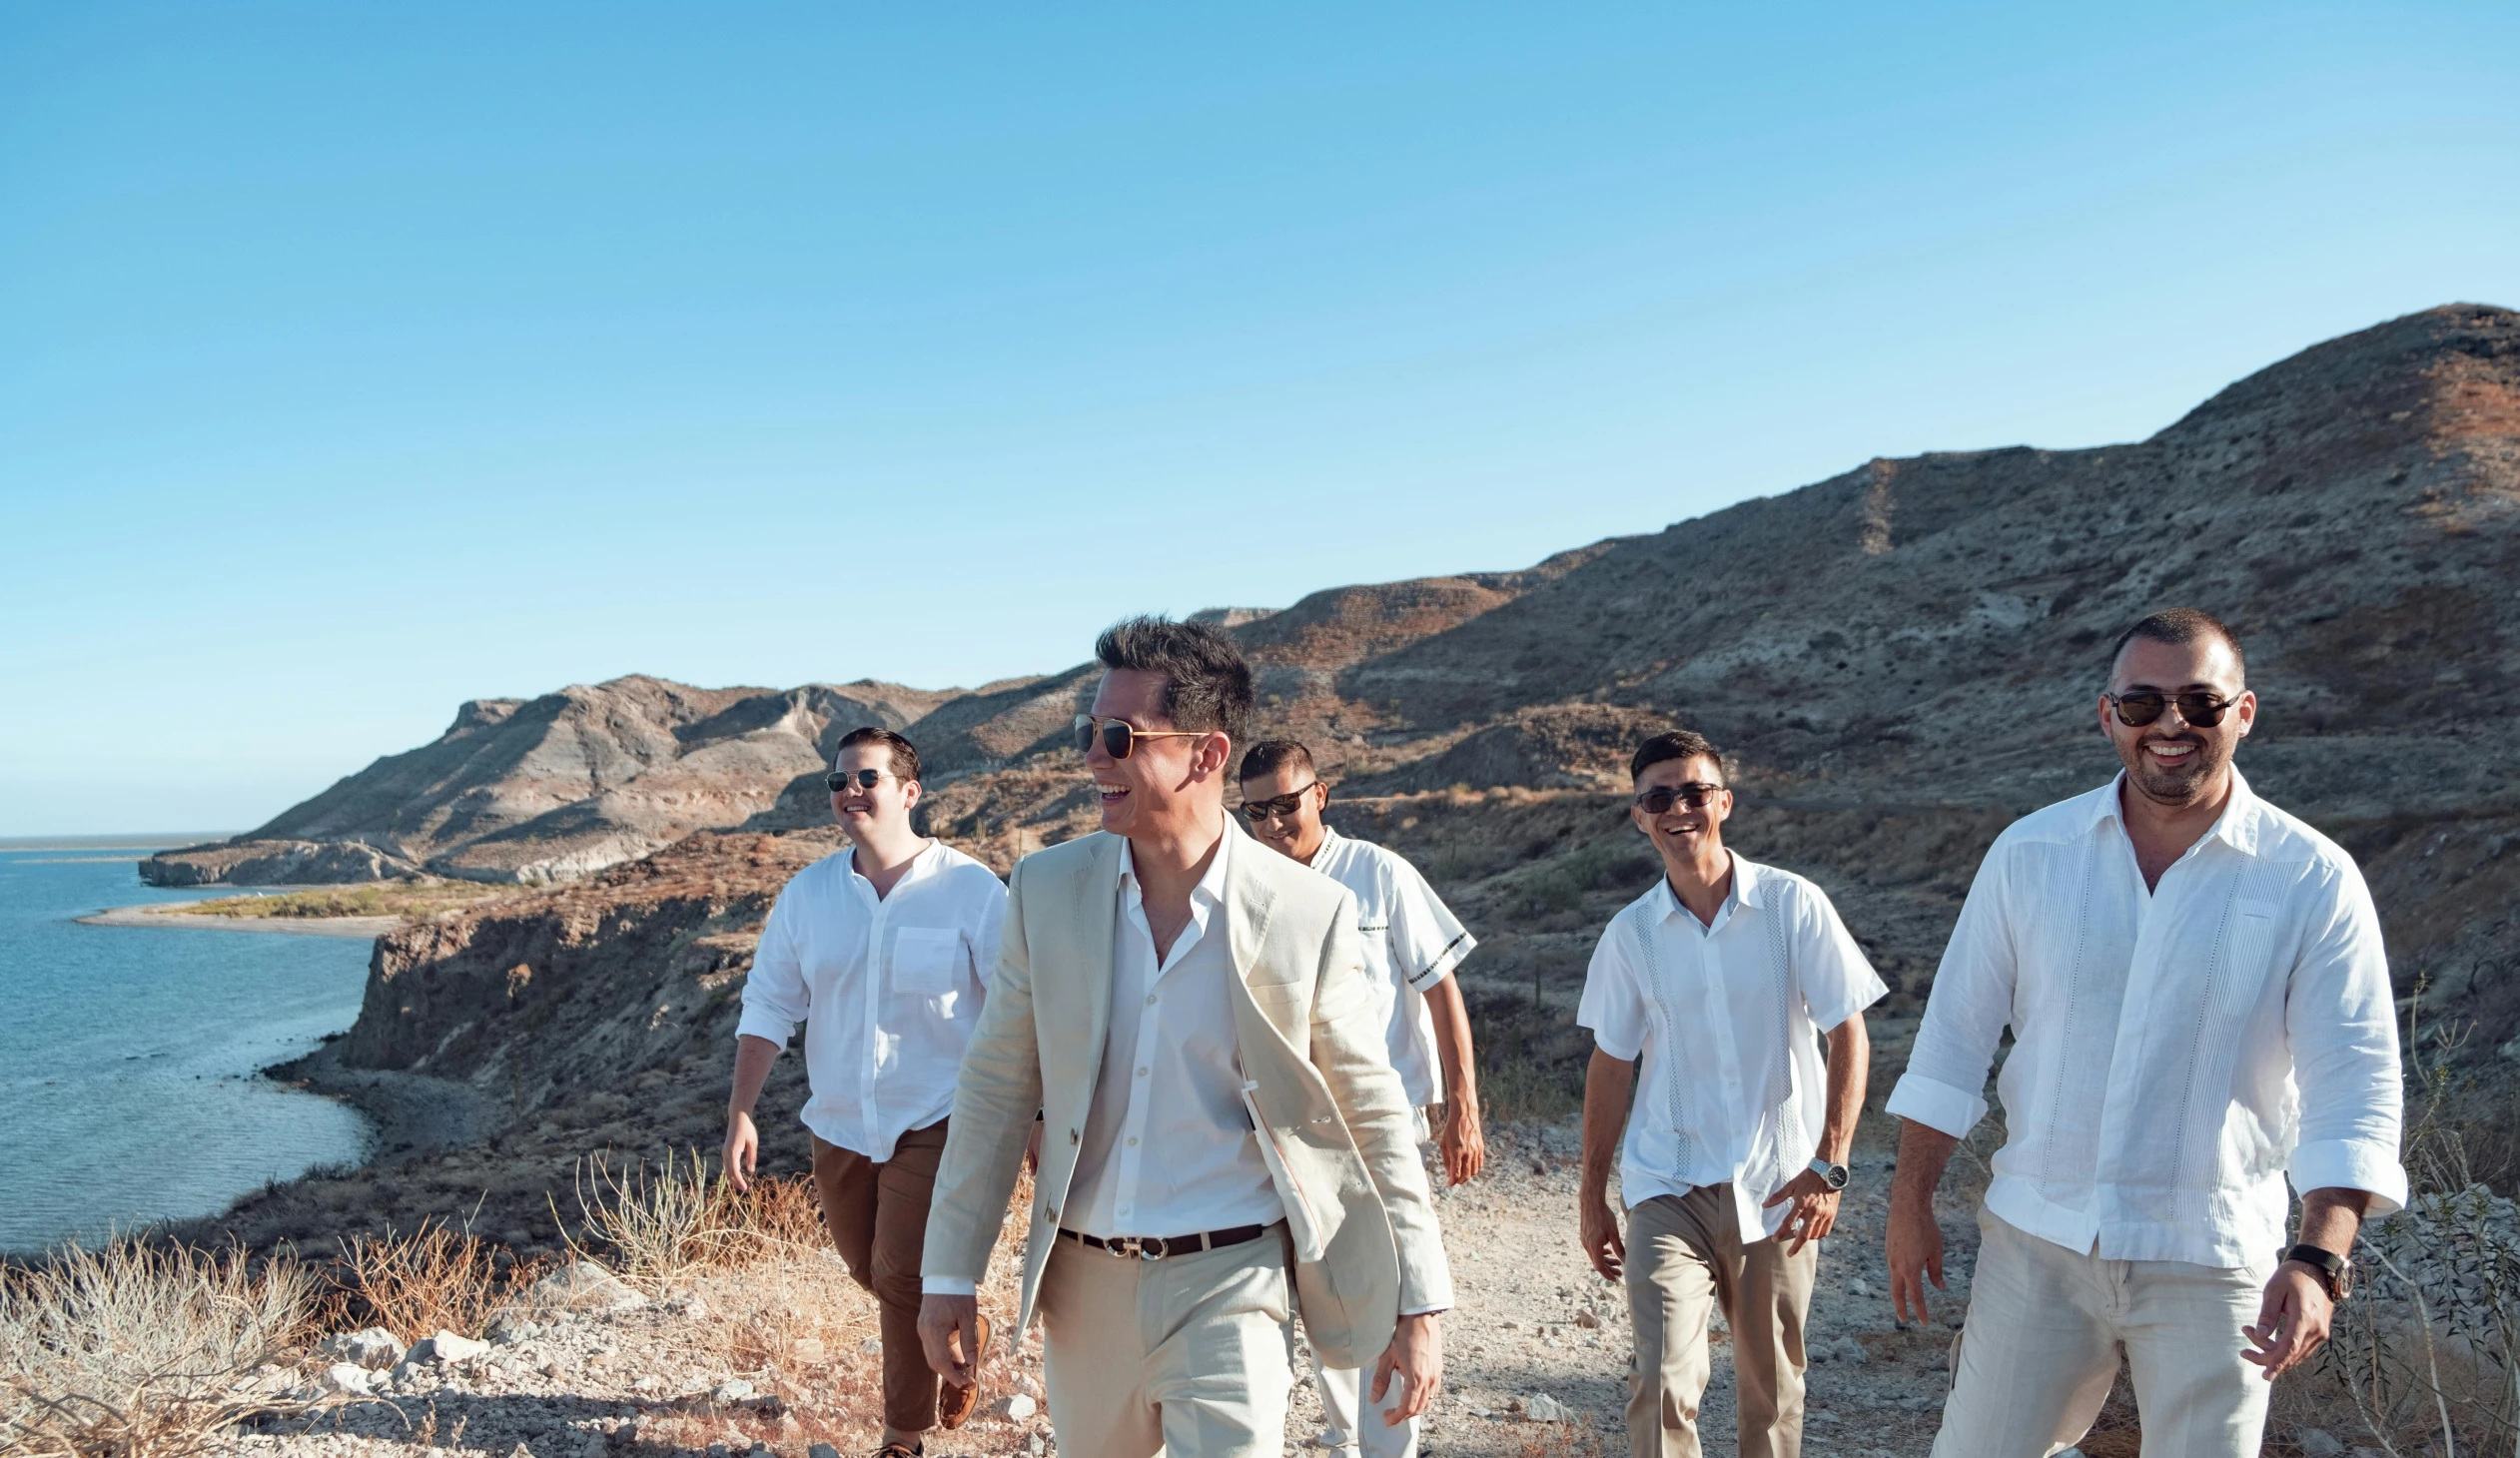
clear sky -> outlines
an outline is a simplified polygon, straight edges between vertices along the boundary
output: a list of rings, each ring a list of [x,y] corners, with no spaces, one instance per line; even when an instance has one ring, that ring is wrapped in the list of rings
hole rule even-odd
[[[1879,453],[2139,438],[2232,379],[2318,340],[2454,299],[2520,306],[2520,5],[2100,6],[279,5],[8,5],[0,25],[0,835],[247,827],[374,758],[433,738],[459,701],[646,672],[714,686],[878,677],[935,687],[1063,667],[1124,611],[1284,602],[1341,582],[1507,567],[1837,473]]]

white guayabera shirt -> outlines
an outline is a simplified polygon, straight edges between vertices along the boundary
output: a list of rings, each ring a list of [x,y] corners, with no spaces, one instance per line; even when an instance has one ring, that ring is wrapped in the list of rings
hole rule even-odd
[[[782,890],[768,918],[743,995],[738,1032],[784,1045],[801,1020],[810,1092],[801,1119],[819,1138],[882,1163],[890,1159],[901,1134],[933,1123],[950,1113],[961,1056],[973,1032],[997,964],[1008,891],[986,865],[933,841],[883,899],[854,867],[854,851],[844,851],[804,867]]]
[[[1432,1019],[1423,995],[1450,976],[1477,944],[1409,861],[1385,847],[1342,836],[1327,826],[1309,867],[1337,881],[1355,895],[1367,981],[1387,1036],[1390,1057],[1412,1104],[1423,1107],[1441,1100],[1440,1070]]]
[[[1619,913],[1604,931],[1589,968],[1577,1020],[1612,1059],[1643,1061],[1622,1151],[1621,1196],[1630,1209],[1657,1195],[1683,1195],[1698,1187],[1729,1183],[1742,1240],[1752,1243],[1777,1231],[1791,1204],[1763,1207],[1767,1199],[1810,1165],[1825,1125],[1826,1072],[1819,1039],[1887,993],[1823,892],[1802,877],[1732,855],[1733,889],[1710,926],[1682,906],[1666,878]]]
[[[2398,1159],[2401,1101],[2398,1042],[2379,921],[2353,860],[2307,825],[2254,796],[2235,769],[2230,803],[2215,825],[2146,891],[2120,817],[2119,781],[2024,817],[1998,838],[1979,870],[1938,975],[1908,1069],[1888,1103],[1889,1112],[1962,1136],[1986,1113],[1981,1092],[2002,1031],[2010,1024],[2017,1042],[1997,1081],[2009,1136],[1994,1160],[1987,1208],[2012,1225],[2078,1252],[2233,1268],[2270,1262],[2284,1241],[2287,1169],[2296,1188],[2343,1187],[2370,1191],[2374,1216],[2402,1205],[2408,1182]]]

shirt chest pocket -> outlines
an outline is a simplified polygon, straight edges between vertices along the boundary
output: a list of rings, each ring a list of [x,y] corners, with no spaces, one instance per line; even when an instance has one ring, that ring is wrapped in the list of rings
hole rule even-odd
[[[904,927],[897,932],[892,957],[893,988],[897,993],[939,997],[958,991],[963,962],[961,934],[955,929]]]

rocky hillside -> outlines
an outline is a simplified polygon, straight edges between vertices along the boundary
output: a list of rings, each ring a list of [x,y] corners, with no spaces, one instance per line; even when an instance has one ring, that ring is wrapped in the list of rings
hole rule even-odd
[[[1593,938],[1614,909],[1652,883],[1653,863],[1622,816],[1623,758],[1639,733],[1672,722],[1703,728],[1741,760],[1736,845],[1819,878],[1894,989],[1878,1049],[1892,1072],[1982,849],[2013,817],[2114,772],[2092,711],[2110,638],[2144,610],[2187,603],[2221,614],[2242,632],[2264,712],[2241,763],[2258,788],[2335,835],[2365,866],[2388,928],[2401,992],[2423,979],[2468,1034],[2455,1059],[2492,1067],[2505,1044],[2520,1058],[2520,751],[2501,731],[2520,699],[2520,314],[2451,305],[2318,346],[2232,385],[2144,442],[2068,451],[2015,448],[1878,461],[1796,491],[1556,556],[1526,571],[1334,589],[1233,627],[1260,666],[1266,730],[1306,736],[1337,785],[1335,818],[1416,858],[1483,941],[1464,971],[1494,1096],[1534,1114],[1559,1112],[1582,1044],[1568,1018]],[[787,788],[817,765],[806,712],[752,710],[795,756],[753,784],[739,833],[698,838],[582,885],[498,899],[384,938],[345,1064],[449,1077],[494,1096],[516,1137],[554,1157],[588,1138],[712,1139],[736,993],[766,899],[790,868],[830,843],[820,794]],[[999,866],[1092,823],[1086,783],[1061,731],[1094,678],[1082,667],[943,700],[909,723],[931,758],[930,828]],[[520,812],[430,864],[506,869],[597,798]],[[266,830],[310,840],[398,810],[335,811],[327,796]],[[453,810],[395,824],[474,825]]]
[[[571,687],[531,700],[497,699],[468,701],[434,743],[378,761],[235,841],[161,853],[141,864],[142,879],[157,885],[322,883],[425,874],[490,882],[541,883],[573,879],[650,853],[696,831],[737,826],[770,807],[791,778],[826,765],[838,737],[865,724],[901,729],[959,695],[864,681],[777,691],[751,688],[701,689],[641,675]]]

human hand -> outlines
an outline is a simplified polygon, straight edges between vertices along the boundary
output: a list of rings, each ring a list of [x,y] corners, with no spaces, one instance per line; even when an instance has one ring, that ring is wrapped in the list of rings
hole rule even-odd
[[[1028,1174],[1037,1174],[1046,1123],[1037,1118],[1031,1128],[1025,1154],[1025,1169]]]
[[[730,1110],[722,1155],[722,1170],[724,1177],[731,1181],[738,1192],[748,1191],[750,1177],[756,1169],[759,1144],[758,1132],[751,1114],[745,1110]]]
[[[2298,1261],[2280,1263],[2267,1284],[2256,1324],[2242,1326],[2243,1333],[2256,1350],[2242,1350],[2242,1358],[2264,1368],[2263,1376],[2268,1382],[2306,1361],[2330,1336],[2334,1306],[2320,1280]]]
[[[923,1296],[918,1321],[918,1328],[924,1352],[931,1368],[946,1381],[962,1388],[975,1385],[980,1347],[978,1301],[975,1295],[928,1293]]]
[[[1834,1227],[1840,1203],[1840,1191],[1832,1189],[1818,1172],[1805,1169],[1763,1203],[1765,1208],[1791,1201],[1794,1205],[1777,1233],[1781,1237],[1790,1234],[1795,1237],[1787,1252],[1796,1255],[1811,1241],[1825,1238]]]
[[[1886,1243],[1894,1313],[1900,1320],[1924,1324],[1929,1319],[1924,1292],[1927,1279],[1939,1290],[1944,1288],[1944,1238],[1932,1211],[1930,1196],[1918,1202],[1904,1199],[1895,1191],[1887,1222]]]
[[[1620,1280],[1624,1257],[1624,1245],[1618,1221],[1603,1194],[1595,1193],[1579,1196],[1579,1243],[1593,1267],[1605,1280],[1615,1282]]]
[[[1443,1126],[1440,1132],[1440,1150],[1448,1182],[1458,1186],[1476,1177],[1484,1166],[1483,1132],[1475,1099],[1447,1100]]]
[[[1392,1339],[1377,1361],[1369,1394],[1370,1403],[1379,1408],[1394,1376],[1402,1383],[1401,1397],[1382,1418],[1387,1426],[1396,1426],[1426,1412],[1440,1388],[1442,1360],[1439,1312],[1399,1317]]]

